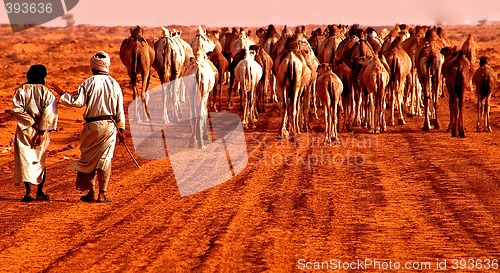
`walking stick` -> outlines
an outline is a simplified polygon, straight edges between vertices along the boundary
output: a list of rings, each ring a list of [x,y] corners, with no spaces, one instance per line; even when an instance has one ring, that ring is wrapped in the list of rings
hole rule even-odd
[[[125,141],[122,142],[131,158],[134,163],[138,169],[141,169],[140,165],[138,163],[132,154],[130,150],[126,144]],[[114,119],[110,119],[114,122],[113,123],[118,131],[118,135],[119,134],[121,139],[124,140],[123,133],[120,131]]]

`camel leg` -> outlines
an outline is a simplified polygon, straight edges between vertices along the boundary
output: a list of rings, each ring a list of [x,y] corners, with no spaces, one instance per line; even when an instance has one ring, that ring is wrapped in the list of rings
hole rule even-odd
[[[324,145],[326,145],[328,144],[330,139],[329,136],[329,122],[328,111],[328,107],[326,103],[323,103],[323,107],[325,120],[325,132]]]
[[[464,104],[464,97],[463,94],[461,98],[458,98],[458,116],[459,136],[460,138],[464,138],[465,136],[464,117],[463,118]]]
[[[426,84],[426,88],[423,90],[424,108],[424,113],[425,119],[424,117],[424,122],[422,130],[425,131],[429,131],[430,127],[429,112],[429,105],[428,88],[428,84]]]
[[[334,144],[338,144],[339,143],[338,138],[338,128],[337,128],[339,121],[338,117],[339,111],[338,107],[339,103],[339,100],[335,98],[334,105],[332,105],[333,110],[331,114],[333,119],[332,130],[333,130],[333,134],[331,137],[332,140]],[[332,95],[335,96],[335,94]]]
[[[389,96],[393,98],[393,99],[390,99],[389,101],[391,105],[391,115],[389,123],[390,126],[394,126],[395,124],[395,108],[396,100],[394,100],[394,91],[395,93],[394,83],[391,83],[391,87],[389,93],[390,94],[392,94]]]
[[[491,94],[490,94],[488,95],[487,96],[485,100],[484,109],[485,114],[484,112],[483,116],[484,114],[485,124],[485,130],[488,132],[492,132],[492,130],[489,123],[490,108],[490,104]]]
[[[234,72],[232,73],[230,73],[229,81],[228,96],[227,109],[229,110],[233,109],[232,108],[231,96],[233,91],[234,85]]]
[[[456,137],[458,135],[457,116],[457,100],[455,96],[455,95],[450,94],[451,101],[450,102],[450,108],[451,114],[450,125],[451,135],[452,137]]]
[[[397,83],[398,89],[397,96],[399,108],[399,115],[398,124],[401,125],[405,125],[406,123],[404,119],[403,106],[404,108],[404,82],[402,82],[398,81]]]
[[[435,79],[439,82],[437,82],[435,88],[433,85],[434,93],[433,91],[434,101],[434,129],[440,129],[440,124],[438,120],[438,98],[439,94],[438,93],[441,88],[439,83],[440,81],[439,77],[438,79]]]
[[[480,95],[478,95],[477,98],[477,119],[476,132],[480,132],[481,130],[481,125],[483,113],[483,109],[482,100]]]

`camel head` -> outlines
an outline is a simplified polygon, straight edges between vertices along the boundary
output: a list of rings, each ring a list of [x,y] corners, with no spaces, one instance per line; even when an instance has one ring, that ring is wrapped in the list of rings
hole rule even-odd
[[[196,36],[201,36],[206,35],[206,33],[203,29],[202,26],[198,26],[198,27],[196,31]]]
[[[263,36],[267,33],[266,32],[263,28],[259,28],[258,30],[257,28],[256,35],[259,39],[260,38],[265,37]]]
[[[162,36],[165,37],[169,37],[171,36],[171,32],[167,29],[169,28],[163,27],[162,28]]]
[[[132,28],[130,28],[130,31],[131,37],[137,37],[135,36],[142,37],[143,35],[143,29],[139,26],[138,25]]]
[[[273,26],[275,25],[270,24],[268,27],[267,31],[267,35],[270,37],[275,36],[273,35],[278,35],[278,33],[275,27]]]

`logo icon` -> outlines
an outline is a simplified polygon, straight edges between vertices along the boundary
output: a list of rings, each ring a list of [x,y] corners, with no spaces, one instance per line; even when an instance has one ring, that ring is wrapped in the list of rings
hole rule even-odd
[[[179,121],[174,123],[163,124],[164,108],[170,113],[173,105],[172,96],[167,94],[177,85],[172,81],[148,91],[145,97],[149,97],[147,105],[150,113],[150,120],[145,122],[146,118],[141,98],[137,97],[129,106],[128,113],[131,118],[130,123],[131,136],[136,153],[141,157],[147,159],[169,159],[181,196],[194,194],[226,182],[243,171],[248,163],[248,157],[245,137],[240,118],[237,114],[225,112],[210,112],[205,126],[208,137],[205,141],[205,149],[197,148],[196,141],[194,147],[189,147],[192,135],[192,128],[197,124],[196,119],[201,117],[190,113],[201,111],[193,111],[192,107],[202,107],[199,103],[199,91],[195,76],[191,75],[179,79],[181,88],[185,91],[185,102],[179,103],[182,114]],[[142,122],[137,122],[134,118],[138,112],[142,117]],[[164,104],[164,98],[168,101]]]
[[[55,19],[63,15],[75,7],[80,0],[39,0],[35,1],[17,0],[4,0],[4,3],[11,27],[13,32],[17,32],[25,30],[32,27],[40,25]]]

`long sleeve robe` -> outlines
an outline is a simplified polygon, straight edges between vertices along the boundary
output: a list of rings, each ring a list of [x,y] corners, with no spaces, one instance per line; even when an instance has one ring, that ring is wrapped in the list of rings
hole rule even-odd
[[[55,131],[57,127],[57,121],[58,117],[57,108],[57,100],[50,90],[41,84],[24,84],[22,87],[16,90],[13,99],[13,114],[17,124],[14,145],[14,157],[15,161],[14,182],[16,185],[24,182],[28,182],[32,184],[38,184],[42,182],[43,177],[45,170],[45,159],[47,155],[47,151],[50,141],[50,131]],[[45,131],[41,145],[34,147],[33,140],[37,132],[35,126],[40,130]]]
[[[60,101],[63,105],[81,108],[85,105],[84,118],[92,118],[102,116],[114,116],[118,127],[124,129],[125,127],[125,118],[123,104],[123,96],[121,88],[117,82],[111,76],[103,75],[94,75],[85,80],[79,87],[76,94],[65,93],[60,97]],[[86,122],[83,129],[80,140],[80,146],[81,156],[79,161],[72,163],[69,167],[77,171],[85,173],[92,173],[95,169],[107,170],[112,160],[115,146],[117,129],[111,120],[99,120],[101,121]]]

